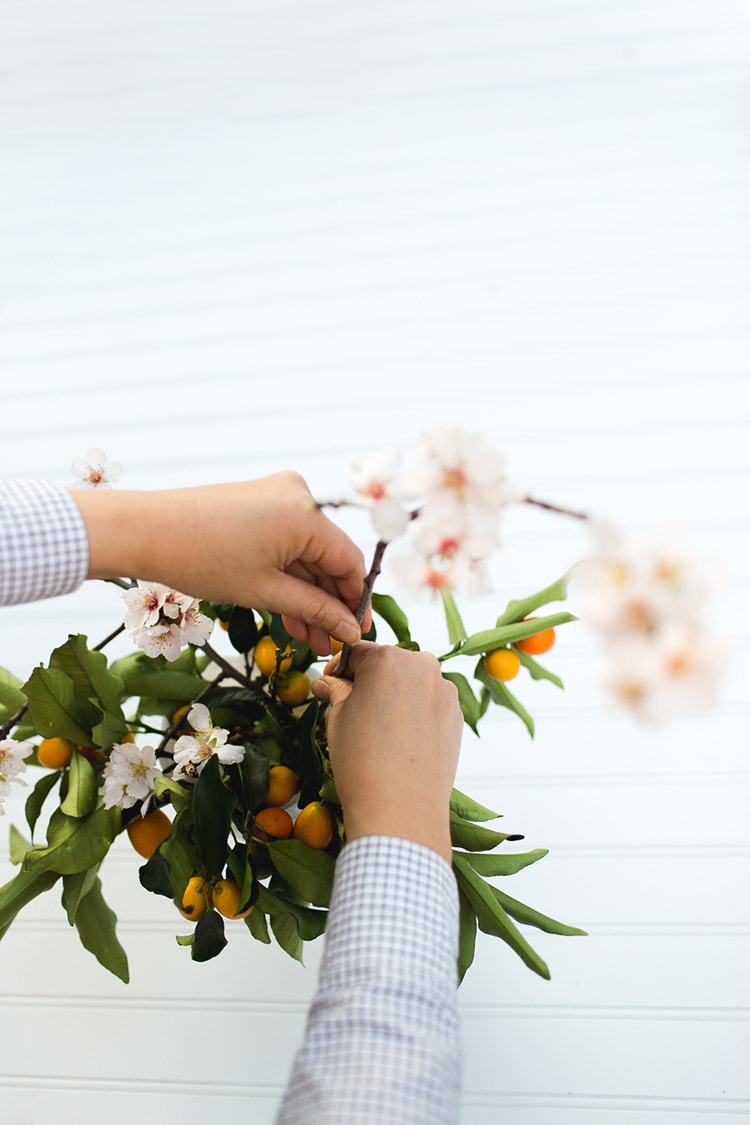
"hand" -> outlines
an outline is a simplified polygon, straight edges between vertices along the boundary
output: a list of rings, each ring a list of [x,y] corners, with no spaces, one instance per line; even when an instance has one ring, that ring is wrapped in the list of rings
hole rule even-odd
[[[441,676],[439,663],[431,655],[362,642],[351,651],[349,668],[353,681],[330,676],[338,657],[328,663],[326,674],[313,682],[312,689],[318,698],[330,703],[328,734],[330,758],[343,811],[348,841],[364,835],[391,835],[413,840],[431,848],[451,862],[449,803],[459,752],[463,723],[455,686]]]
[[[71,492],[86,522],[90,549],[89,578],[112,578],[124,575],[159,582],[192,596],[282,613],[287,630],[297,640],[307,639],[317,654],[330,653],[329,634],[354,644],[362,636],[354,615],[362,593],[365,570],[363,555],[343,531],[331,522],[316,506],[302,477],[287,471],[255,481],[158,492],[85,490]],[[363,626],[369,628],[369,610]]]

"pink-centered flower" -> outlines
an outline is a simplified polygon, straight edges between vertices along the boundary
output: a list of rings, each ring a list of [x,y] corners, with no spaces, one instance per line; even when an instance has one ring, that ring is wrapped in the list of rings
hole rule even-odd
[[[25,760],[33,753],[34,747],[32,743],[27,741],[19,741],[12,738],[0,739],[0,815],[4,815],[5,811],[3,803],[4,798],[8,796],[11,790],[11,782],[16,782],[23,785],[23,781],[18,775],[26,770],[27,764]]]
[[[141,815],[145,816],[149,805],[155,793],[154,779],[162,774],[157,764],[155,749],[150,746],[138,747],[135,743],[113,744],[111,752],[102,772],[102,795],[105,808],[118,807],[126,809],[142,801]]]
[[[127,591],[122,596],[128,608],[124,620],[128,637],[151,658],[161,655],[171,662],[177,659],[186,644],[200,645],[209,638],[215,622],[199,610],[200,601],[160,584],[139,581],[137,587]]]
[[[379,539],[388,542],[404,533],[410,518],[410,513],[404,506],[403,499],[399,489],[400,457],[396,450],[386,448],[352,465],[351,478],[355,490],[369,508],[372,521]]]
[[[227,744],[228,730],[212,726],[209,710],[204,704],[194,704],[187,716],[187,721],[193,729],[193,735],[183,735],[176,741],[173,752],[176,768],[173,774],[174,779],[188,778],[193,779],[200,774],[211,757],[216,756],[221,763],[226,765],[240,763],[245,755],[245,747]]]
[[[95,447],[90,447],[87,451],[84,459],[74,459],[70,465],[71,472],[76,479],[70,486],[75,489],[84,488],[98,488],[111,489],[113,481],[118,481],[123,471],[123,466],[119,463],[110,461],[104,451]]]

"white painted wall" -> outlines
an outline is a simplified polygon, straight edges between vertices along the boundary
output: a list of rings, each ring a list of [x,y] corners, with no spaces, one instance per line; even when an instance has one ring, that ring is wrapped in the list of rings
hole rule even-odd
[[[663,1124],[748,1118],[748,939],[748,650],[742,613],[748,610],[748,113],[750,10],[741,0],[399,2],[232,2],[2,0],[0,4],[0,351],[3,415],[0,473],[65,477],[68,461],[96,443],[127,465],[126,485],[149,488],[260,475],[286,465],[302,470],[318,496],[340,495],[351,456],[392,442],[408,446],[422,429],[448,420],[490,432],[506,451],[512,473],[540,495],[608,515],[647,533],[667,519],[690,522],[697,546],[722,558],[728,578],[716,625],[735,644],[718,710],[648,732],[612,710],[595,688],[596,656],[583,632],[569,629],[553,660],[570,689],[562,696],[545,684],[523,691],[540,729],[533,745],[512,717],[493,714],[479,743],[467,735],[459,784],[505,812],[507,825],[552,855],[513,881],[513,893],[590,930],[588,940],[536,939],[554,974],[545,984],[487,939],[461,993],[466,1064],[464,1125],[627,1124],[648,1113]],[[259,1125],[272,1121],[313,985],[319,950],[311,947],[306,970],[240,936],[216,962],[196,967],[175,944],[173,911],[138,888],[135,857],[124,845],[107,865],[105,890],[117,911],[134,982],[125,989],[84,954],[51,897],[23,915],[0,947],[0,1081],[3,1121],[169,1125],[191,1112],[239,1111]],[[526,511],[509,513],[494,598],[464,607],[471,626],[487,625],[507,596],[526,592],[560,574],[586,546],[580,530]],[[0,611],[0,662],[23,675],[71,630],[102,637],[118,619],[116,590],[87,586],[69,599]],[[436,615],[414,602],[419,636],[441,643]],[[23,821],[20,792],[5,823]]]

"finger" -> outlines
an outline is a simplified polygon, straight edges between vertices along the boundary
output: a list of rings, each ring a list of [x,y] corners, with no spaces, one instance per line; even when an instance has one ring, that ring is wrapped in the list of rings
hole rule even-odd
[[[297,622],[305,622],[309,633],[311,628],[320,630],[325,636],[325,645],[329,634],[345,642],[355,644],[361,638],[361,632],[354,616],[340,600],[318,586],[289,574],[278,574],[267,599],[278,607],[283,615]],[[327,651],[324,645],[322,652]]]
[[[332,707],[338,706],[346,700],[351,693],[353,686],[352,680],[338,679],[324,675],[314,680],[311,686],[312,693],[321,701],[327,703]]]

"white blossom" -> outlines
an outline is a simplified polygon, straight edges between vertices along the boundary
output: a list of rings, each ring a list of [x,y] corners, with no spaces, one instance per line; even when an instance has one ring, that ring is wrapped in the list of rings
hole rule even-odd
[[[70,464],[71,472],[76,479],[71,485],[72,489],[89,488],[98,488],[111,489],[113,481],[119,480],[124,467],[119,463],[110,461],[104,451],[95,447],[90,447],[87,451],[84,459],[74,459]]]
[[[418,444],[414,464],[402,475],[401,486],[407,493],[419,495],[427,505],[432,498],[440,497],[443,503],[448,501],[461,506],[470,505],[474,507],[498,511],[506,500],[504,460],[487,434],[469,433],[456,427],[440,427],[422,436]]]
[[[15,781],[20,784],[25,784],[18,775],[26,770],[27,766],[25,759],[33,753],[34,748],[33,744],[27,741],[20,741],[10,738],[0,740],[0,815],[4,815],[5,811],[3,804],[4,798],[8,796],[11,790],[11,782]]]
[[[215,623],[199,610],[200,601],[160,584],[139,581],[137,587],[127,591],[122,595],[127,607],[124,622],[128,636],[150,657],[162,655],[170,662],[178,658],[183,647],[190,643],[200,645],[208,639]]]
[[[200,774],[210,758],[215,755],[223,765],[241,763],[245,754],[245,747],[227,744],[229,732],[222,728],[213,727],[207,706],[195,703],[187,715],[187,721],[194,730],[194,735],[183,735],[176,741],[173,752],[176,768],[173,774],[175,779],[196,777]]]
[[[386,449],[377,452],[353,465],[351,471],[352,484],[363,501],[370,509],[371,519],[379,539],[388,542],[404,533],[409,522],[410,512],[405,508],[399,486],[400,457],[396,450]]]
[[[161,772],[156,762],[156,753],[154,748],[150,746],[138,747],[135,743],[113,744],[108,760],[102,772],[102,792],[104,807],[109,808],[117,806],[124,809],[130,808],[138,802],[142,802],[141,816],[145,815],[155,791],[154,780]]]

